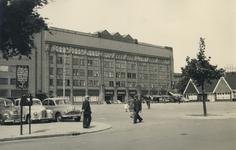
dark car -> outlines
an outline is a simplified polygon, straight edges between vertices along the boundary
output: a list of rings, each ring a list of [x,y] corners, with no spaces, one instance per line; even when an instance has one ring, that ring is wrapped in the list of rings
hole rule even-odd
[[[13,102],[9,99],[4,98],[0,98],[0,122],[2,125],[6,123],[19,123],[20,121],[20,114],[17,109],[15,109]]]

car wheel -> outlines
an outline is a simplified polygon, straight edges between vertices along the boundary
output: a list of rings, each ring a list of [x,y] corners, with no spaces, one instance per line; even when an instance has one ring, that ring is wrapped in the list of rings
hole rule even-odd
[[[81,118],[80,116],[76,118],[75,119],[76,122],[80,122]]]
[[[57,113],[56,118],[57,123],[58,122],[62,122],[63,120],[63,119],[60,113]]]

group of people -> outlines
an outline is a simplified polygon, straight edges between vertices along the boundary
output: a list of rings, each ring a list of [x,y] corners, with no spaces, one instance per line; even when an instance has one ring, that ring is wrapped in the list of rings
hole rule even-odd
[[[133,112],[133,123],[136,124],[138,119],[141,123],[143,119],[140,117],[139,113],[143,112],[142,111],[142,103],[141,99],[138,99],[138,95],[135,95],[134,98],[130,98],[127,105],[126,103],[125,105],[125,109],[127,113],[128,108],[130,112]],[[89,95],[86,95],[85,98],[85,100],[82,105],[83,119],[83,128],[89,128],[92,119],[91,115],[92,113],[89,100],[90,99]],[[150,99],[147,98],[146,101],[148,108],[149,110],[150,108]]]

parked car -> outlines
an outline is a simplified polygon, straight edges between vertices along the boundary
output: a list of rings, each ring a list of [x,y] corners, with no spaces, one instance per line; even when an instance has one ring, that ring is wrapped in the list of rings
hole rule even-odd
[[[32,123],[34,121],[51,121],[53,118],[52,113],[53,115],[53,111],[49,109],[47,109],[43,106],[42,105],[41,101],[39,99],[35,98],[32,99],[31,114],[31,119]],[[30,119],[29,121],[29,106],[23,106],[23,116],[22,121],[26,123],[29,123]],[[19,113],[21,108],[20,104],[21,98],[19,98],[14,101],[15,107],[18,109]],[[29,98],[26,99],[29,101]]]
[[[181,97],[181,102],[185,103],[183,102],[189,102],[189,99],[185,98],[186,97]]]
[[[2,125],[6,123],[19,123],[20,121],[20,115],[17,109],[14,108],[14,106],[13,102],[9,99],[4,98],[0,98],[0,122]]]
[[[81,119],[82,112],[81,110],[76,108],[75,106],[71,105],[70,101],[68,99],[64,98],[48,98],[42,101],[43,106],[44,106],[48,109],[54,110],[53,111],[53,119],[58,122],[64,121],[62,120],[64,119],[74,119],[79,122]]]

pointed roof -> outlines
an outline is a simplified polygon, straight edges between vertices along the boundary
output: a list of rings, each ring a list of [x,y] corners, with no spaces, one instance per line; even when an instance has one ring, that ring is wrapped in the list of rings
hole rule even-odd
[[[112,35],[114,40],[121,41],[125,41],[123,40],[123,36],[121,36],[119,32],[114,33],[110,34]]]
[[[234,75],[228,75],[224,77],[228,84],[232,90],[236,90],[236,76]]]
[[[221,77],[216,86],[213,92],[214,93],[220,93],[225,92],[223,93],[227,92],[231,92],[232,91],[229,85],[225,79],[224,77]]]
[[[216,80],[211,80],[212,83],[210,84],[209,82],[208,84],[206,80],[204,83],[204,88],[205,92],[204,90],[205,94],[206,92],[211,93],[213,93],[214,90],[219,80],[220,79],[214,79]],[[202,93],[202,91],[201,86],[199,86],[197,87],[199,92]]]
[[[193,82],[192,83],[192,79],[189,79],[188,83],[183,93],[183,94],[190,93],[199,93],[198,89],[197,88]]]

